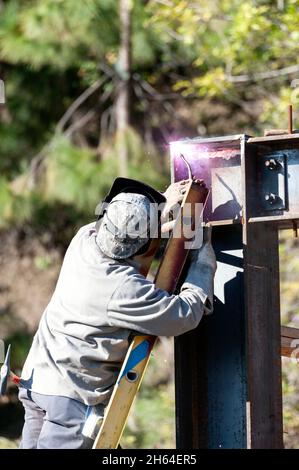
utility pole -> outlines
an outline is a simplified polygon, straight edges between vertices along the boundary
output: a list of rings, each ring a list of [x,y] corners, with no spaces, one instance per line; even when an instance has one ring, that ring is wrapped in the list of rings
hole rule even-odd
[[[119,176],[127,176],[128,168],[128,148],[126,140],[126,132],[130,123],[130,89],[131,67],[131,24],[133,1],[131,0],[119,0],[120,34],[120,43],[119,56],[117,64],[117,70],[119,79],[116,102],[116,133],[119,163]]]

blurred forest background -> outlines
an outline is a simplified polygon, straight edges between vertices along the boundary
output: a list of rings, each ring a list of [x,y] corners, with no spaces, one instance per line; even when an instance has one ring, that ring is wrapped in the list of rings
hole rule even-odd
[[[108,190],[115,175],[125,175],[143,180],[163,191],[169,182],[168,142],[183,137],[237,134],[262,135],[265,128],[287,128],[287,104],[298,105],[299,65],[299,0],[216,0],[212,2],[192,0],[0,0],[0,75],[6,86],[6,105],[0,105],[0,317],[1,338],[12,343],[14,369],[19,371],[27,353],[40,316],[52,292],[66,247],[78,227],[94,218],[95,207]],[[123,440],[123,447],[175,447],[172,340],[162,339],[157,348]],[[289,232],[282,232],[281,243],[282,316],[284,324],[299,327],[299,243]],[[286,447],[299,448],[299,365],[283,359],[285,439]],[[1,448],[17,446],[23,416],[13,388],[8,396],[0,401],[0,444]]]

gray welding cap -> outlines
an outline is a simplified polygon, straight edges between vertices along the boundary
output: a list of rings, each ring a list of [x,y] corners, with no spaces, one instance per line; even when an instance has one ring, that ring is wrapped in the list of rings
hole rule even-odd
[[[150,236],[155,228],[155,215],[153,209],[154,204],[152,204],[148,197],[141,194],[126,192],[119,192],[111,201],[107,207],[103,216],[98,222],[98,227],[96,241],[102,252],[112,259],[125,259],[134,255],[149,242]]]

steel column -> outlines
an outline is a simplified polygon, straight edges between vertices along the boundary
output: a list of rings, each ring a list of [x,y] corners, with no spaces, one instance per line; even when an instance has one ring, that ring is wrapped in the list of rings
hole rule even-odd
[[[215,295],[214,312],[211,316],[204,318],[197,329],[175,339],[176,403],[176,414],[177,448],[246,448],[246,369],[245,342],[244,285],[242,239],[242,233],[241,226],[233,225],[224,227],[214,227],[213,232],[213,245],[216,253],[218,266],[215,282]]]
[[[283,448],[282,397],[281,354],[280,300],[279,275],[278,229],[271,224],[259,223],[244,225],[244,234],[245,270],[245,295],[247,326],[248,399],[250,414],[248,418],[250,425],[249,445],[253,448]]]

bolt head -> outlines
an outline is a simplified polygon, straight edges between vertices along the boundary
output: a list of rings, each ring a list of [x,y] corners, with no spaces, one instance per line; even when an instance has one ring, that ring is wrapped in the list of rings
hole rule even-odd
[[[277,195],[276,195],[273,193],[269,193],[265,195],[265,201],[269,203],[270,204],[272,204],[276,202],[277,200]]]
[[[271,158],[265,161],[265,166],[270,170],[276,170],[280,169],[281,165],[281,164],[278,160],[274,158]]]

